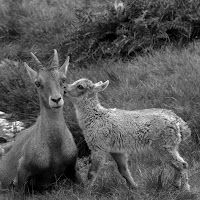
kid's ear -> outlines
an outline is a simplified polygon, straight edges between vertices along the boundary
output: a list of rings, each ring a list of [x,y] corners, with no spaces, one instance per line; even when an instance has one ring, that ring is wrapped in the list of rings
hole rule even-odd
[[[26,69],[26,70],[28,73],[32,81],[33,83],[37,77],[37,75],[38,73],[27,65],[27,63],[24,63],[24,65]]]
[[[98,92],[100,92],[106,89],[109,84],[109,80],[105,81],[104,83],[101,81],[97,83],[94,84],[94,86],[93,91],[97,93]]]

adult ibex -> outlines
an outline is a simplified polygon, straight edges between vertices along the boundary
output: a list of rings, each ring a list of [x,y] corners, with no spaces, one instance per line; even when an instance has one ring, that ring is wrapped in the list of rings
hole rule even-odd
[[[2,189],[9,188],[11,182],[17,190],[22,191],[26,188],[25,185],[34,190],[41,190],[58,180],[65,178],[69,178],[74,182],[80,183],[81,179],[76,168],[77,154],[77,148],[74,142],[74,139],[65,122],[63,114],[63,106],[64,102],[63,98],[64,88],[63,84],[66,80],[66,74],[69,62],[69,56],[63,65],[59,69],[59,64],[57,51],[54,49],[54,57],[52,63],[49,67],[44,68],[41,63],[33,53],[31,53],[39,68],[38,72],[32,69],[25,63],[25,67],[32,81],[35,85],[39,94],[40,106],[40,115],[34,125],[20,133],[9,152],[3,157],[0,163],[0,180]]]

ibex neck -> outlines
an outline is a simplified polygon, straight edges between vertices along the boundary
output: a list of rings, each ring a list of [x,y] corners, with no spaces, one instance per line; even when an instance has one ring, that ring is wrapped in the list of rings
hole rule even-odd
[[[66,129],[66,125],[63,114],[63,109],[55,109],[57,110],[51,109],[46,109],[43,107],[44,108],[40,108],[40,115],[36,123],[37,123],[38,131],[38,137],[42,137],[40,138],[43,139],[47,142],[52,142],[56,140],[61,137],[62,134],[65,134]]]
[[[47,109],[43,107],[44,108],[40,108],[40,115],[42,118],[43,119],[46,121],[46,119],[47,119],[53,122],[54,121],[60,121],[64,120],[63,111],[63,109],[61,108],[55,109],[57,108],[51,109]]]

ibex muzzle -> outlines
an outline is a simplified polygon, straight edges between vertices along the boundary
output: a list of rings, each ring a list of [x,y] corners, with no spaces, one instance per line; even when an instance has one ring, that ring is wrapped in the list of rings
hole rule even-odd
[[[49,99],[49,104],[51,108],[59,108],[63,106],[64,102],[63,97],[60,95],[56,95],[58,96],[50,96]]]

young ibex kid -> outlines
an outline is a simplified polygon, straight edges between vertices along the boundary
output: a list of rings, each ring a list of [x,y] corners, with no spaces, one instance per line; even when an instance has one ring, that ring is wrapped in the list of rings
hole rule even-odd
[[[66,93],[74,104],[78,121],[81,128],[82,128],[85,139],[92,153],[92,163],[88,173],[88,179],[91,179],[91,185],[94,181],[100,168],[103,164],[108,153],[113,157],[117,164],[120,173],[126,180],[128,185],[134,188],[138,188],[132,177],[128,168],[127,159],[128,155],[132,152],[136,153],[145,152],[147,153],[152,152],[163,161],[171,166],[175,170],[174,185],[179,188],[181,187],[187,190],[191,189],[189,188],[187,171],[188,165],[186,161],[179,155],[178,148],[181,141],[189,137],[191,133],[186,123],[172,111],[164,109],[149,109],[129,111],[125,110],[104,108],[100,103],[98,99],[98,93],[106,89],[110,81],[94,83],[87,79],[80,79],[71,84],[66,84]]]

